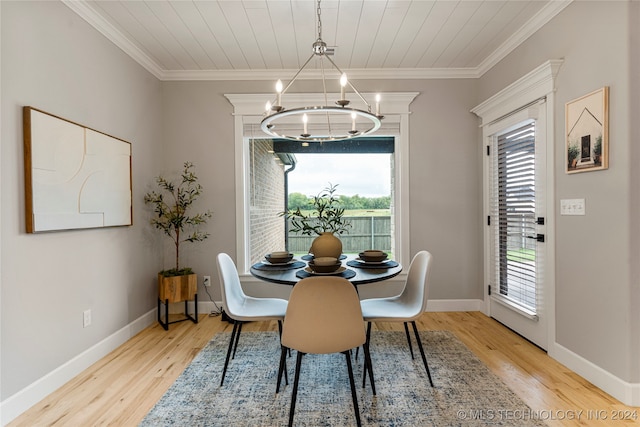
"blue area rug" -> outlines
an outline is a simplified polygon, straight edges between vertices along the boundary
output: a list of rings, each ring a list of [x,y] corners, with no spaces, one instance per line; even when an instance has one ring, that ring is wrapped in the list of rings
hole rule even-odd
[[[431,388],[415,342],[416,360],[411,359],[404,332],[373,332],[371,347],[377,393],[374,397],[369,384],[362,390],[363,357],[353,358],[355,378],[363,426],[544,426],[524,402],[519,398],[451,333],[444,331],[421,331],[421,335],[435,387]],[[197,356],[139,425],[143,427],[174,426],[287,426],[295,363],[295,353],[287,360],[290,384],[275,393],[280,348],[277,332],[242,332],[235,359],[230,362],[223,388],[219,384],[230,333],[218,334]],[[342,354],[329,355],[306,355],[303,360],[294,422],[296,426],[354,426],[355,422],[345,359]]]

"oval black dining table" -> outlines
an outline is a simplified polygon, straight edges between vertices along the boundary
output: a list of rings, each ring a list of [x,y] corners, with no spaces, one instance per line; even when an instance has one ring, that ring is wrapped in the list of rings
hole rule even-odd
[[[343,272],[339,274],[332,274],[345,278],[355,285],[361,285],[383,281],[394,277],[401,273],[402,265],[392,260],[387,264],[377,264],[365,265],[356,260],[357,255],[349,255],[342,259]],[[306,256],[301,259],[297,256],[290,264],[284,265],[271,265],[268,263],[259,262],[251,266],[250,273],[255,277],[268,282],[293,286],[304,277],[319,276],[313,273],[309,273],[304,269],[309,266],[305,260]]]

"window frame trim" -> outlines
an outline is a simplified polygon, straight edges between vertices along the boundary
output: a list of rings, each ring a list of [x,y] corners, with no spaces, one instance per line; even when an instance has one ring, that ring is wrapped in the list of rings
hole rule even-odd
[[[513,115],[541,98],[546,98],[545,115],[545,132],[540,137],[544,139],[546,165],[544,190],[547,215],[546,220],[546,240],[545,277],[544,302],[544,310],[546,317],[546,335],[547,349],[553,352],[552,345],[556,340],[555,327],[556,323],[555,310],[555,201],[554,144],[555,85],[556,78],[563,63],[562,58],[547,61],[513,83],[503,89],[471,110],[475,114],[481,119],[482,145],[492,145],[492,135],[496,133],[496,123]],[[483,227],[484,268],[483,281],[483,314],[490,315],[491,294],[488,290],[491,283],[490,233],[492,228],[488,225]],[[491,156],[487,155],[483,157],[483,192],[490,188],[489,173]],[[483,218],[487,218],[491,212],[487,196],[483,198]]]
[[[396,258],[402,264],[406,264],[410,259],[409,170],[409,128],[410,104],[420,92],[388,92],[380,94],[384,101],[382,112],[385,116],[382,128],[376,133],[396,137],[394,173],[395,196],[394,200],[396,221],[394,237],[397,249]],[[257,137],[264,136],[259,127],[268,94],[223,94],[233,106],[234,126],[235,197],[236,223],[236,265],[241,276],[248,274],[249,246],[246,242],[249,235],[249,193],[248,189],[249,179],[248,161],[249,157],[249,139],[244,133],[245,124],[255,125]],[[296,94],[308,103],[324,103],[324,94]],[[371,97],[376,95],[364,93],[364,97]]]

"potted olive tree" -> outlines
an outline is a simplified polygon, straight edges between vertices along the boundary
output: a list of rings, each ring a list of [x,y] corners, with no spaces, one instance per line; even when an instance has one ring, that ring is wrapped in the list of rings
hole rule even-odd
[[[155,214],[150,221],[152,225],[171,239],[175,249],[175,263],[173,267],[162,271],[158,273],[158,282],[159,300],[165,303],[192,300],[197,292],[197,276],[190,267],[181,267],[180,262],[180,254],[181,244],[188,242],[197,242],[205,240],[210,234],[199,229],[213,214],[208,210],[201,213],[191,213],[190,208],[200,195],[203,187],[198,183],[198,179],[193,171],[194,165],[190,162],[185,162],[180,178],[174,182],[160,176],[155,179],[159,190],[147,193],[144,198],[145,203],[152,206]],[[160,321],[160,311],[158,315]]]
[[[317,257],[327,256],[332,257],[339,258],[342,252],[342,242],[334,234],[342,234],[348,231],[351,224],[343,218],[344,212],[344,208],[340,207],[340,200],[335,194],[338,185],[333,185],[329,182],[329,186],[325,188],[310,200],[310,208],[304,211],[299,208],[286,211],[279,214],[291,220],[292,232],[299,233],[310,236],[315,235],[319,236],[313,241],[310,251]]]

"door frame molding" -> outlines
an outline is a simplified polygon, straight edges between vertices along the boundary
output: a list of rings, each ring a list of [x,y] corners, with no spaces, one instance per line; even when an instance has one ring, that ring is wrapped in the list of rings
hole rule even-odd
[[[544,303],[544,311],[547,318],[547,348],[551,349],[556,342],[555,327],[555,198],[554,185],[555,181],[554,144],[555,79],[563,61],[559,60],[549,60],[475,107],[470,111],[482,119],[480,126],[483,130],[482,141],[483,146],[487,143],[489,135],[488,130],[491,124],[508,116],[540,98],[546,97],[546,172],[545,183],[546,229],[545,288],[542,296]],[[490,298],[488,291],[491,275],[490,247],[491,243],[490,228],[484,220],[491,212],[486,192],[489,187],[489,179],[490,157],[483,154],[483,207],[484,271],[483,314],[490,315]]]

